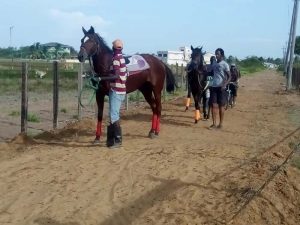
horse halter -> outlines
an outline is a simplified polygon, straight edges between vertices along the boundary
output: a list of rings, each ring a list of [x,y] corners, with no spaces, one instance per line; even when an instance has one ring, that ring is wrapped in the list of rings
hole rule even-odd
[[[95,51],[91,54],[90,55],[88,54],[86,49],[83,45],[85,44],[84,40],[87,36],[85,35],[81,40],[81,44],[80,49],[82,49],[85,54],[86,54],[88,58],[92,58],[95,55],[100,53],[100,48],[99,43],[96,39],[95,41],[95,38],[90,38],[89,36],[89,40],[90,40],[97,46]]]
[[[93,41],[96,45],[97,46],[95,51],[91,54],[90,55],[88,54],[86,49],[83,45],[85,44],[84,40],[86,36],[86,34],[81,40],[81,44],[80,48],[84,53],[88,57],[90,66],[92,71],[93,76],[97,75],[96,74],[94,67],[92,57],[93,59],[93,56],[100,53],[100,49],[99,42],[94,38],[90,38],[89,36],[89,40]]]
[[[194,52],[192,54],[192,60],[195,64],[197,66],[193,69],[195,72],[196,77],[197,81],[196,82],[198,83],[199,87],[203,88],[204,91],[207,88],[208,84],[208,83],[203,87],[200,80],[200,76],[202,75],[204,71],[203,70],[203,65],[204,67],[203,62],[204,64],[203,54],[201,50],[200,51]]]

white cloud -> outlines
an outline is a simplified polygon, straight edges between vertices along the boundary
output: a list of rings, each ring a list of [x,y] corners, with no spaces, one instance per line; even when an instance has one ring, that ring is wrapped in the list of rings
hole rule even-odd
[[[105,31],[112,23],[97,15],[87,15],[82,12],[78,11],[74,11],[70,12],[57,9],[52,9],[48,11],[48,15],[53,23],[51,27],[52,27],[52,35],[51,39],[61,43],[70,45],[76,48],[79,46],[79,42],[83,35],[81,28],[82,26],[86,29],[89,29],[92,25],[95,29],[95,31],[101,33],[101,36],[105,36],[107,35]]]
[[[105,20],[101,17],[96,15],[85,15],[84,13],[77,11],[71,12],[67,12],[56,9],[52,9],[51,8],[50,13],[51,18],[57,22],[59,22],[60,26],[64,27],[66,29],[70,29],[77,28],[83,26],[88,27],[92,25],[93,26],[98,28],[96,29],[105,29],[110,23],[111,22]]]

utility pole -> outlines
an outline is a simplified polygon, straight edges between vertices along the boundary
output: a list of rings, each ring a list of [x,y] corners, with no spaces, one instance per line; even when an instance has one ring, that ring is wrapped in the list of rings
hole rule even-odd
[[[295,2],[294,5],[293,10],[291,23],[289,35],[289,39],[287,43],[287,48],[285,60],[284,69],[284,76],[288,76],[288,67],[290,60],[289,55],[290,57],[290,49],[292,40],[293,28],[294,28],[293,23],[295,15]],[[287,78],[288,80],[288,77]]]
[[[282,47],[283,52],[283,56],[282,61],[284,66],[286,64],[285,59],[286,51],[286,47],[284,47],[286,46]]]
[[[295,42],[296,40],[296,28],[297,22],[298,6],[299,0],[294,0],[294,7],[293,20],[292,22],[293,26],[292,39],[291,37],[292,41],[291,44],[289,66],[288,70],[287,83],[287,90],[290,90],[292,87],[292,74],[294,59]]]
[[[11,49],[11,57],[13,63],[13,53],[12,40],[12,30],[14,27],[15,26],[11,26],[9,27],[10,33],[10,46],[9,46]]]

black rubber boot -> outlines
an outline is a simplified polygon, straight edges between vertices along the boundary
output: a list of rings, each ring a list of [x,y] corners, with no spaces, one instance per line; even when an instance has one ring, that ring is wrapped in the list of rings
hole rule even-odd
[[[122,131],[119,121],[118,121],[114,123],[115,127],[115,143],[117,143],[121,145],[122,143]]]
[[[114,143],[111,147],[110,145],[110,148],[117,148],[121,146],[122,144],[122,132],[119,121],[115,121],[117,122],[113,123],[114,135]]]
[[[114,137],[115,135],[114,130],[114,126],[115,125],[111,124],[107,127],[107,139],[106,143],[107,147],[110,147],[114,145],[115,143],[114,144],[115,140]]]

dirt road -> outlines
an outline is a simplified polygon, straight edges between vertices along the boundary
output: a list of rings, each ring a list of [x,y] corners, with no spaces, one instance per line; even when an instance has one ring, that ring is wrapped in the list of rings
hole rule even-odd
[[[160,137],[153,140],[146,137],[150,126],[150,110],[146,107],[124,112],[122,119],[124,144],[122,150],[108,150],[103,139],[99,147],[89,144],[94,136],[95,121],[90,119],[70,124],[62,130],[44,133],[33,139],[19,136],[10,142],[0,144],[0,224],[72,225],[167,224],[289,224],[300,224],[300,171],[288,164],[281,166],[300,140],[300,96],[296,94],[286,95],[281,84],[285,80],[273,71],[265,71],[252,76],[243,78],[239,92],[238,103],[235,108],[226,111],[224,128],[220,130],[207,130],[212,121],[203,121],[193,125],[193,110],[184,113],[183,98],[163,104],[162,127]]]

